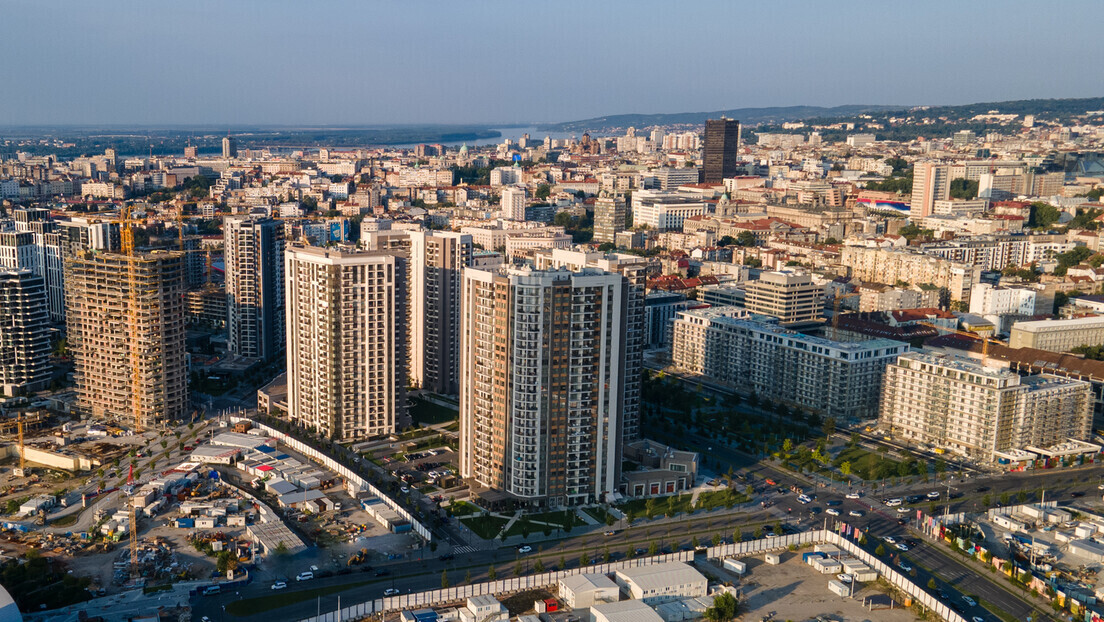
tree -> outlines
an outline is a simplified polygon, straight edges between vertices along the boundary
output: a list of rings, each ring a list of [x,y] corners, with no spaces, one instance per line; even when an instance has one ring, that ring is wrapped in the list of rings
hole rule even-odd
[[[883,544],[879,544],[875,551],[875,555],[880,556],[884,556],[886,551]]]
[[[562,571],[566,569],[566,560],[564,555],[561,555],[559,559],[559,563],[558,570]]]
[[[713,605],[707,608],[704,614],[705,618],[711,622],[724,622],[734,619],[738,612],[738,602],[734,596],[729,592],[726,591],[719,594],[714,598]]]
[[[824,434],[828,437],[832,436],[835,432],[836,428],[836,423],[835,419],[830,417],[830,418],[825,419],[822,425],[822,430]]]
[[[711,539],[711,542],[713,546],[717,546],[721,544],[722,539],[720,534],[718,533],[714,533]]]
[[[442,571],[441,580],[441,585],[442,589],[449,589],[450,585],[447,573],[447,569]]]
[[[934,578],[929,578],[929,580],[927,584],[927,588],[930,590],[936,590],[937,588],[937,584]]]
[[[488,581],[492,581],[496,580],[497,573],[495,568],[492,564],[488,569],[487,576],[488,574]]]
[[[1059,221],[1062,213],[1057,208],[1044,202],[1038,201],[1031,204],[1028,222],[1028,226],[1033,228],[1044,229],[1048,228]]]
[[[654,556],[658,554],[659,548],[658,542],[656,540],[652,540],[649,544],[648,553],[649,556]]]
[[[606,546],[603,553],[603,563],[609,563],[611,559],[611,554],[608,546]]]
[[[852,472],[852,465],[850,461],[844,461],[839,465],[839,469],[841,473],[845,476],[850,476]]]
[[[733,533],[733,542],[736,543],[742,542],[742,533],[740,529],[736,529]]]
[[[1003,507],[1004,506],[1008,505],[1010,500],[1009,493],[1005,492],[1001,494],[1000,499],[1000,503]]]
[[[519,559],[516,563],[514,569],[514,577],[521,577],[524,573],[524,568],[521,560]]]
[[[732,236],[726,235],[717,241],[717,246],[722,247],[730,246],[736,243],[736,240]]]
[[[580,555],[579,562],[579,566],[582,567],[590,565],[591,561],[586,551],[585,551]]]
[[[741,231],[735,239],[735,243],[739,246],[746,247],[757,246],[757,240],[754,234],[750,231]]]
[[[691,542],[691,546],[696,549],[698,548],[700,543],[699,538],[695,535],[694,537],[693,535]]]
[[[979,182],[975,180],[971,180],[960,178],[951,181],[949,194],[952,199],[965,199],[967,200],[976,198],[979,190]]]

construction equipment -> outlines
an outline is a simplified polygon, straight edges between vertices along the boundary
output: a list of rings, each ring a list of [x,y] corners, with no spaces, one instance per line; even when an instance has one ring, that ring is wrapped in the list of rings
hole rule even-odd
[[[135,504],[132,498],[129,505],[129,535],[131,555],[131,567],[132,573],[136,578],[139,572],[138,551],[137,524],[137,516]]]
[[[19,462],[20,461],[18,469],[14,474],[18,477],[24,477],[26,473],[25,456],[24,427],[22,413],[20,413],[17,418],[18,436]]]
[[[918,322],[918,324],[932,328],[940,332],[948,332],[971,338],[982,342],[982,353],[984,357],[988,356],[989,343],[993,339],[987,335],[980,335],[979,333],[944,327],[928,322]]]
[[[834,330],[838,330],[839,326],[839,321],[840,305],[841,299],[851,297],[860,296],[860,294],[856,292],[835,296],[833,300],[833,309],[832,326]]]
[[[120,209],[119,219],[121,243],[123,254],[127,257],[128,277],[128,309],[129,345],[131,368],[131,385],[132,414],[134,418],[134,433],[141,433],[142,424],[141,417],[141,371],[140,367],[141,355],[137,338],[138,324],[137,282],[134,253],[134,236],[132,227],[131,210],[130,205],[124,204]]]

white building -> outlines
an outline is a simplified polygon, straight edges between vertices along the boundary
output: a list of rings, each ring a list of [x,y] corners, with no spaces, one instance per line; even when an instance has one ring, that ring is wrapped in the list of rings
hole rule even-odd
[[[501,194],[500,214],[503,219],[514,221],[525,221],[526,193],[525,188],[515,187],[504,187]]]
[[[634,599],[649,605],[680,599],[705,596],[707,592],[707,580],[705,576],[684,562],[669,562],[617,570],[614,576],[615,582]]]
[[[1080,345],[1096,346],[1104,345],[1104,315],[1062,320],[1042,320],[1017,322],[1010,327],[1009,348],[1033,348],[1055,352],[1067,352]]]
[[[490,185],[495,186],[502,186],[515,185],[522,182],[522,170],[518,167],[497,167],[491,171],[489,177]]]
[[[228,348],[231,353],[244,357],[268,360],[283,351],[285,346],[284,229],[281,222],[267,218],[227,217],[223,225],[225,272],[228,318]]]
[[[970,313],[981,315],[1021,315],[1030,316],[1034,314],[1036,298],[1036,292],[1030,289],[996,286],[985,283],[978,283],[973,286],[970,299]]]
[[[573,609],[580,609],[604,603],[618,602],[620,594],[620,589],[616,583],[603,574],[597,573],[586,573],[573,575],[562,578],[558,581],[558,597],[569,607]]]
[[[663,618],[647,604],[639,600],[628,600],[617,602],[594,605],[590,610],[589,622],[664,622]]]
[[[909,352],[887,367],[882,394],[880,425],[897,439],[932,445],[975,459],[995,461],[1002,452],[1033,446],[1046,447],[1072,439],[1087,440],[1091,433],[1093,396],[1089,382],[1044,375],[1023,377],[1004,366],[988,361],[986,366],[969,359],[945,355]]]
[[[633,223],[634,227],[644,226],[661,231],[681,231],[686,218],[703,215],[705,211],[705,203],[680,192],[648,190],[639,190],[633,194],[632,203]]]
[[[375,251],[359,252],[294,245],[285,253],[287,342],[288,413],[291,420],[304,427],[313,428],[333,439],[357,439],[393,432],[397,416],[405,412],[408,361],[407,258],[401,254]]]

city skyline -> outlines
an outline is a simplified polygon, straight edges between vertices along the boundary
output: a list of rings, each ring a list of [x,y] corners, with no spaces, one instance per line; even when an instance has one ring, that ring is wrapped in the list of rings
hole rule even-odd
[[[291,3],[239,3],[217,6],[218,20],[211,20],[214,4],[133,8],[115,4],[89,6],[15,2],[6,11],[10,34],[1,45],[11,61],[0,68],[0,78],[7,84],[36,83],[36,89],[14,89],[0,112],[0,125],[69,124],[350,124],[463,123],[498,124],[555,122],[632,112],[678,112],[752,106],[815,105],[937,105],[1024,98],[1091,96],[1102,75],[1076,59],[1100,57],[1104,44],[1091,31],[1103,9],[1097,4],[1071,2],[1063,12],[1041,12],[1027,2],[954,5],[944,2],[898,7],[890,14],[874,13],[860,3],[799,3],[784,15],[766,7],[707,2],[690,7],[654,3],[587,6],[488,4],[478,10],[444,3],[360,5],[340,3],[310,14]],[[65,59],[83,57],[89,45],[99,50],[99,71]],[[661,90],[631,68],[644,66],[666,79]],[[683,55],[666,43],[681,33],[694,33]],[[525,88],[519,77],[537,68],[543,88]],[[54,73],[52,81],[35,80],[36,71],[48,64]],[[435,89],[451,97],[424,97]],[[778,44],[787,31],[801,34]]]

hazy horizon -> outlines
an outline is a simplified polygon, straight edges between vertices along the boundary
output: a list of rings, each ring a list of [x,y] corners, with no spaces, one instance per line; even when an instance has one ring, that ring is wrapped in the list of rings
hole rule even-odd
[[[1104,14],[1104,2],[1070,1],[1042,8],[1027,1],[956,3],[944,1],[887,6],[850,2],[793,2],[784,7],[715,1],[677,4],[667,2],[553,3],[345,2],[305,5],[287,0],[134,5],[113,0],[94,4],[11,0],[5,4],[6,33],[0,44],[7,62],[0,66],[0,82],[12,86],[0,105],[0,126],[226,127],[342,127],[469,124],[501,127],[562,122],[617,114],[703,112],[749,107],[868,105],[949,105],[1008,100],[1099,96],[1104,70],[1091,59],[1104,57],[1104,40],[1095,32]]]

